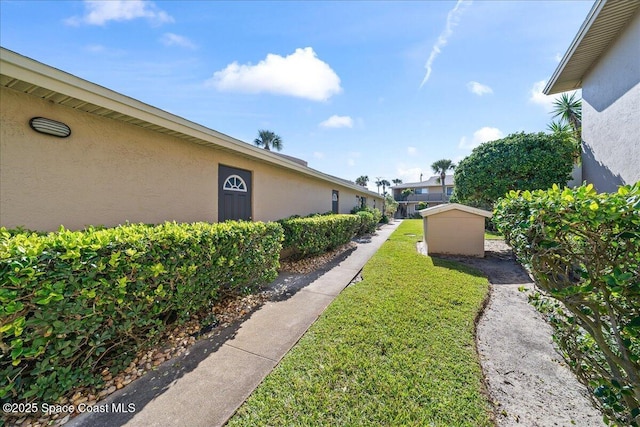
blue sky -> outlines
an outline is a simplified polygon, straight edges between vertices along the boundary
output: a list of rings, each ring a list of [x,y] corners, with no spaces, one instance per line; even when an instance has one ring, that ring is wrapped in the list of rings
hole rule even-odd
[[[410,1],[406,2],[324,1],[23,1],[4,0],[0,2],[0,44],[4,47],[251,144],[259,129],[269,129],[283,137],[283,153],[305,159],[312,168],[353,181],[360,175],[413,182],[433,175],[430,164],[442,158],[460,161],[479,143],[520,131],[531,132],[546,131],[552,98],[540,94],[545,82],[552,74],[594,2],[590,1]]]

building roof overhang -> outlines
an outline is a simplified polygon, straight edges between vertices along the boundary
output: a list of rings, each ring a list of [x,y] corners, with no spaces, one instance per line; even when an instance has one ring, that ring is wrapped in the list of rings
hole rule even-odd
[[[73,109],[137,126],[194,143],[219,149],[296,172],[311,177],[330,182],[372,196],[378,196],[378,194],[354,183],[310,168],[293,158],[256,147],[234,138],[101,86],[11,51],[0,47],[0,85],[21,92]]]
[[[590,11],[575,37],[543,91],[547,95],[569,91],[581,88],[583,79],[618,37],[634,15],[640,8],[640,0],[597,0]]]

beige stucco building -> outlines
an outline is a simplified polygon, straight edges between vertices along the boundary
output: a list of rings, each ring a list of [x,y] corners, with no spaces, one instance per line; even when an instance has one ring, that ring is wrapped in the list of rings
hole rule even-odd
[[[487,211],[455,203],[443,204],[418,211],[423,218],[423,228],[424,242],[427,254],[446,254],[484,257],[484,242],[485,218],[490,218],[493,214]]]
[[[455,182],[454,175],[445,175],[445,189],[443,194],[442,186],[439,175],[435,175],[424,181],[401,184],[391,187],[394,199],[400,204],[396,213],[396,218],[409,218],[414,216],[418,211],[418,204],[423,203],[430,207],[448,202],[453,193]]]
[[[382,207],[382,197],[353,183],[307,167],[305,163],[248,144],[5,49],[0,49],[0,225],[10,228],[20,226],[38,230],[55,230],[61,225],[71,229],[80,229],[88,225],[112,226],[128,222],[160,223],[167,220],[182,222],[204,221],[215,222],[227,219],[274,220],[290,216],[332,211],[346,213],[359,204]],[[67,138],[51,135],[69,130]]]

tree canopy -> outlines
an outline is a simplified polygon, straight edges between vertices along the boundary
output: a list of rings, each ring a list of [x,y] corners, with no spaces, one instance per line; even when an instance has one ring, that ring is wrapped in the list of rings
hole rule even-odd
[[[358,177],[355,182],[358,185],[365,187],[367,186],[369,179],[370,178],[366,175],[361,175],[363,176]]]
[[[447,159],[442,159],[435,162],[431,165],[431,167],[434,173],[443,176],[444,174],[445,176],[447,171],[455,168],[456,166],[451,160]]]
[[[581,99],[577,98],[575,92],[569,96],[567,93],[563,93],[560,98],[553,102],[554,107],[552,113],[553,117],[559,117],[561,123],[565,123],[569,125],[572,130],[577,141],[581,141],[582,115],[582,103]]]
[[[433,172],[440,175],[438,180],[442,186],[443,202],[444,200],[444,196],[446,192],[445,188],[446,172],[449,170],[455,169],[456,165],[452,161],[448,159],[442,159],[435,162],[431,165]]]
[[[571,179],[573,146],[570,141],[558,134],[534,133],[525,134],[525,132],[511,134],[504,138],[482,144],[474,149],[471,154],[460,162],[454,171],[455,188],[454,201],[461,203],[486,209],[492,209],[495,202],[511,190],[531,190],[551,188],[554,183],[563,186]]]
[[[574,161],[579,159],[581,154],[581,143],[582,139],[581,135],[582,125],[582,100],[576,97],[575,93],[570,96],[566,93],[563,93],[560,98],[553,102],[554,107],[551,113],[553,118],[558,118],[558,121],[552,121],[547,128],[554,133],[558,134],[565,138],[570,138],[574,147]]]
[[[254,144],[259,147],[262,147],[267,150],[271,150],[272,148],[278,151],[282,151],[283,145],[281,137],[273,132],[268,130],[259,130],[258,134],[259,136],[254,140]]]

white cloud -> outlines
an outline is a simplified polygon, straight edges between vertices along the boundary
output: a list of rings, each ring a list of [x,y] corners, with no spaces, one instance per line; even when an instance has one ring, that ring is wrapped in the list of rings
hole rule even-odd
[[[482,127],[474,132],[473,136],[470,140],[465,136],[461,137],[458,147],[462,149],[472,149],[476,147],[485,142],[491,141],[503,138],[504,136],[503,132],[497,128],[491,127]]]
[[[530,96],[529,98],[530,102],[543,106],[546,110],[550,111],[555,98],[554,96],[548,96],[543,93],[543,90],[546,84],[546,80],[542,80],[535,83],[530,90]]]
[[[554,58],[558,63],[562,60],[563,56],[562,54],[558,53],[557,52]]]
[[[330,118],[320,123],[319,126],[325,128],[345,128],[343,127],[352,128],[353,126],[353,122],[352,118],[348,116],[344,116],[332,115]]]
[[[427,71],[423,80],[420,86],[420,89],[428,80],[432,71],[432,65],[437,55],[441,53],[441,49],[447,44],[449,38],[453,33],[453,29],[458,23],[460,19],[460,16],[466,6],[471,4],[473,1],[463,0],[458,0],[456,4],[452,10],[450,10],[447,16],[446,24],[445,28],[439,36],[435,44],[433,45],[432,50],[425,66]]]
[[[96,44],[87,45],[85,49],[89,52],[94,53],[102,53],[106,51],[106,48],[102,45]]]
[[[492,94],[493,92],[492,88],[488,86],[475,81],[471,81],[467,83],[467,87],[469,91],[479,96],[481,96],[485,94]]]
[[[260,93],[264,92],[297,97],[318,101],[326,101],[333,95],[341,93],[340,79],[328,64],[319,59],[311,47],[297,49],[291,55],[284,57],[274,54],[270,54],[256,65],[239,65],[236,61],[228,65],[225,69],[215,72],[213,76],[207,83],[222,91],[233,91],[249,93]]]
[[[415,147],[410,146],[408,147],[407,148],[407,154],[410,155],[416,155],[417,153],[417,148]]]
[[[95,25],[104,25],[110,21],[127,21],[139,18],[145,18],[155,25],[159,25],[165,23],[174,22],[174,19],[167,13],[157,8],[153,2],[145,0],[112,0],[108,1],[98,0],[84,0],[85,13],[82,17],[75,16],[67,19],[66,23],[70,25],[78,25],[82,24]]]
[[[186,37],[182,36],[172,33],[165,33],[160,39],[161,43],[167,46],[176,46],[185,48],[190,49],[196,49],[196,45],[189,39]]]
[[[123,50],[118,48],[107,47],[103,45],[99,44],[91,44],[84,46],[84,50],[89,53],[95,55],[117,57],[121,56],[127,52]]]
[[[323,159],[325,158],[325,154],[322,152],[315,151],[314,153],[313,151],[313,157],[319,159]]]
[[[362,153],[360,152],[352,151],[347,153],[347,162],[348,166],[355,166],[356,164],[356,159],[360,158],[362,155]]]
[[[551,112],[553,109],[553,103],[563,94],[544,95],[543,90],[547,83],[545,80],[543,80],[534,83],[530,91],[529,101],[535,104],[541,105],[547,112]],[[577,92],[578,91],[572,91],[567,93],[570,95]]]

